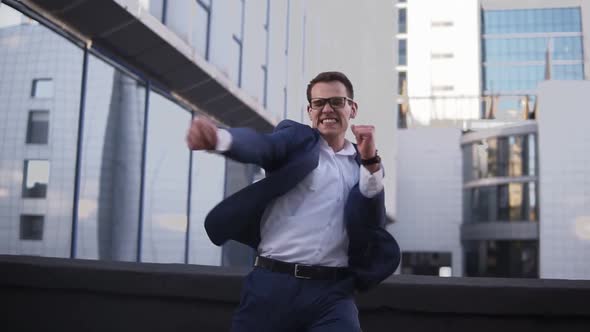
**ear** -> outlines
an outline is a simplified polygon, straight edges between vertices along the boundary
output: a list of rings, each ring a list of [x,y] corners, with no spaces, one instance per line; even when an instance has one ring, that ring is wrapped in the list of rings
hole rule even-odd
[[[312,116],[311,114],[312,110],[308,104],[307,109],[308,116],[310,121],[313,121]]]
[[[353,119],[355,118],[357,114],[358,104],[355,102],[353,102],[351,106],[351,109],[350,118]]]

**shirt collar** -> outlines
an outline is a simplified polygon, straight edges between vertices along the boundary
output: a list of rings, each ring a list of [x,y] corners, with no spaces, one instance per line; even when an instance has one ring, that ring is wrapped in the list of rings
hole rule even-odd
[[[343,149],[337,152],[335,152],[335,155],[352,156],[356,155],[356,150],[351,142],[345,139]],[[328,149],[331,151],[333,151],[326,141],[322,136],[321,138],[321,143],[323,148]]]

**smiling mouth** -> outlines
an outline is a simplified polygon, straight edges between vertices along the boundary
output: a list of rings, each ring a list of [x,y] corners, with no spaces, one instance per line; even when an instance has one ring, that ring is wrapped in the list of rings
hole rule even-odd
[[[339,121],[337,119],[331,118],[328,118],[320,120],[320,124],[335,124]]]

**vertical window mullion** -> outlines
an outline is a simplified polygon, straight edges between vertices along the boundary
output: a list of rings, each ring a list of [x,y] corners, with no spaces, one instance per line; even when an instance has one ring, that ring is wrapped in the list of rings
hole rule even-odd
[[[145,188],[146,166],[147,144],[147,132],[149,117],[149,101],[151,90],[151,85],[150,81],[146,81],[146,90],[144,106],[144,119],[142,137],[141,167],[140,181],[139,202],[138,225],[136,253],[136,262],[141,262],[142,250],[143,221],[144,194]]]
[[[81,158],[83,141],[85,104],[88,69],[88,60],[89,56],[88,52],[89,46],[84,47],[81,84],[81,88],[79,106],[78,129],[77,135],[76,158],[75,164],[74,187],[71,233],[70,258],[76,258],[77,247],[78,219],[80,188]]]

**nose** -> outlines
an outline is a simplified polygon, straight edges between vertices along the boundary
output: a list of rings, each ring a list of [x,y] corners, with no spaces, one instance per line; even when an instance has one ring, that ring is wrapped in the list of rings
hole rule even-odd
[[[322,113],[325,112],[335,112],[335,111],[332,107],[329,102],[326,102],[322,109]]]

